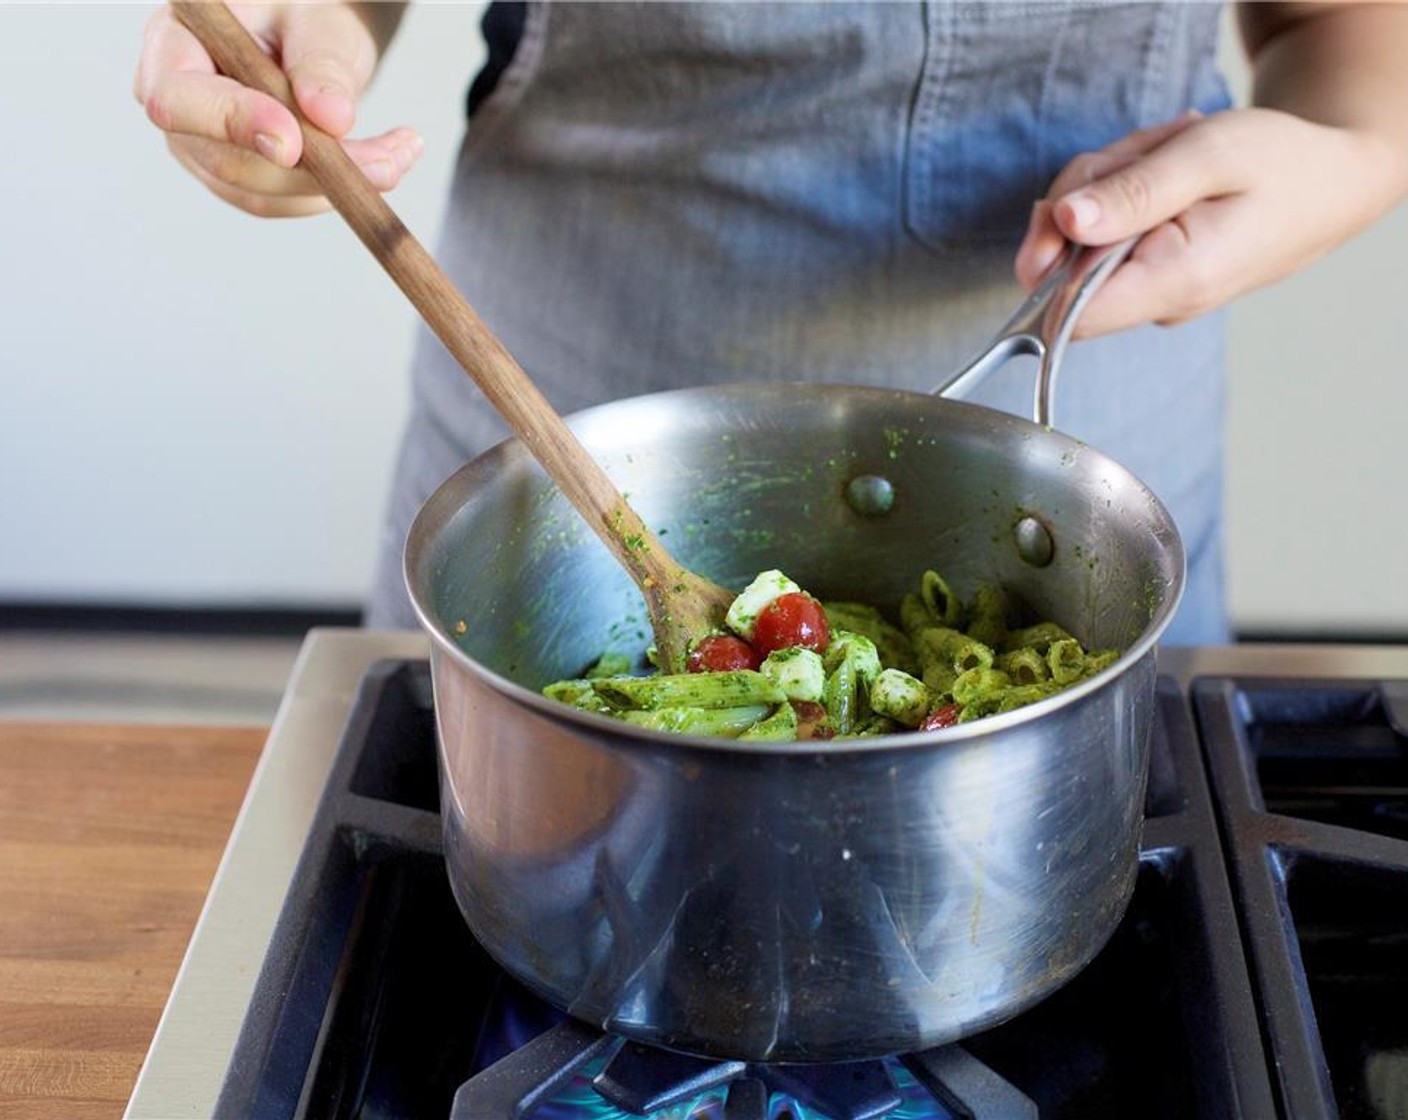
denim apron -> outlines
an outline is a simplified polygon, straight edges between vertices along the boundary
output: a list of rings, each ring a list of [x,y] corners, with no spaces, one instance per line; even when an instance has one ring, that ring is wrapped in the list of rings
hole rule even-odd
[[[1214,4],[1052,2],[915,3],[539,4],[488,9],[489,64],[477,82],[438,256],[449,275],[561,412],[689,384],[800,379],[930,390],[987,339],[1022,298],[1011,264],[1034,202],[1071,157],[1195,107],[1210,113],[1229,103],[1213,57],[1220,9]],[[1176,519],[1191,557],[1188,588],[1168,643],[1206,643],[1226,640],[1221,564],[1222,321],[1216,314],[1177,328],[1146,327],[1072,346],[1055,401],[1056,426],[1114,457],[1159,494]],[[445,476],[507,434],[502,423],[435,338],[422,329],[413,366],[413,406],[400,454],[367,623],[414,627],[400,571],[404,538],[416,510]],[[1032,365],[1018,360],[991,377],[970,399],[1031,418]]]

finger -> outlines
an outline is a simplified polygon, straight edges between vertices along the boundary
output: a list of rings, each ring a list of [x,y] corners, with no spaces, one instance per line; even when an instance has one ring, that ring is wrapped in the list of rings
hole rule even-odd
[[[332,206],[324,195],[277,195],[248,190],[214,177],[177,145],[172,144],[172,152],[176,159],[213,194],[233,206],[257,217],[268,218],[305,216],[325,212]]]
[[[301,155],[302,139],[294,115],[276,100],[217,74],[212,60],[194,35],[164,7],[147,21],[141,58],[134,82],[134,94],[143,105],[150,120],[163,131],[226,141],[259,153],[281,166],[291,167]]]
[[[188,170],[199,168],[204,174],[202,182],[217,181],[232,189],[271,196],[292,196],[322,193],[310,175],[300,169],[284,169],[245,149],[226,142],[188,135],[170,134],[167,140],[168,149]]]
[[[1135,130],[1096,152],[1084,153],[1068,163],[1053,181],[1045,198],[1035,205],[1028,229],[1014,259],[1014,272],[1019,282],[1029,290],[1035,286],[1061,255],[1068,241],[1067,235],[1056,221],[1050,205],[1051,201],[1118,171],[1149,151],[1185,130],[1202,118],[1195,109],[1157,126]]]
[[[1067,242],[1052,218],[1050,201],[1043,198],[1034,205],[1028,228],[1017,251],[1014,262],[1014,273],[1019,283],[1027,290],[1033,289],[1059,257]]]
[[[346,4],[293,6],[284,19],[280,29],[281,60],[300,108],[313,124],[335,136],[345,136],[355,123],[355,101],[370,79],[376,63],[376,44],[364,22]]]
[[[323,190],[303,168],[283,169],[256,155],[234,145],[201,137],[172,135],[167,144],[185,166],[198,165],[210,178],[242,191],[279,196],[320,195]],[[419,136],[408,129],[398,129],[378,137],[343,142],[343,148],[375,187],[383,191],[394,189],[423,149]]]
[[[1092,299],[1074,330],[1074,338],[1092,337],[1151,322],[1170,325],[1186,321],[1215,308],[1242,289],[1235,212],[1243,200],[1229,198],[1209,200],[1146,233],[1124,264],[1114,272]]]
[[[398,185],[404,175],[416,162],[424,148],[423,140],[413,129],[403,127],[394,129],[377,137],[340,141],[344,150],[375,187],[383,191],[389,191]]]
[[[274,99],[223,76],[180,72],[165,74],[155,81],[145,102],[148,118],[165,132],[220,141],[257,153],[282,168],[292,168],[303,154],[301,130],[291,112]]]
[[[1046,198],[1053,200],[1087,185],[1142,156],[1188,128],[1202,118],[1199,113],[1191,112],[1158,126],[1137,130],[1094,152],[1082,153],[1070,161],[1055,178],[1046,193]]]
[[[176,20],[170,8],[163,6],[154,11],[144,26],[143,45],[134,79],[133,94],[140,103],[144,103],[156,80],[166,72],[182,72],[215,74],[214,64],[205,50],[188,30]]]
[[[1052,216],[1066,237],[1087,244],[1108,244],[1159,226],[1206,198],[1211,198],[1236,190],[1240,184],[1228,173],[1221,137],[1207,123],[1184,130],[1138,158],[1085,186],[1055,199]]]
[[[1058,259],[1070,240],[1056,219],[1051,195],[1034,206],[1031,224],[1018,250],[1014,263],[1014,271],[1019,281],[1029,290],[1035,286]],[[1098,169],[1101,174],[1110,174],[1136,161],[1140,157],[1132,151],[1124,154],[1092,153],[1073,162],[1072,167],[1079,163],[1082,175],[1088,170]]]

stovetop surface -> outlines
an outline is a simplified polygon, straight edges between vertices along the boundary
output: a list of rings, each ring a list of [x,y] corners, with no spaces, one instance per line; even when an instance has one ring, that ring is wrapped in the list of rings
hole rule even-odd
[[[842,1081],[825,1073],[790,1079],[789,1069],[684,1061],[683,1067],[565,1019],[508,978],[476,944],[452,899],[441,860],[434,730],[427,663],[400,652],[359,672],[281,911],[218,1081],[217,1115],[271,1117],[630,1117],[634,1108],[660,1118],[850,1120],[980,1117],[1378,1118],[1408,1116],[1408,718],[1408,682],[1399,677],[1161,676],[1139,876],[1128,914],[1100,956],[1065,988],[1011,1021],[940,1051],[857,1065]],[[128,1116],[155,1115],[162,1074],[155,1045]]]

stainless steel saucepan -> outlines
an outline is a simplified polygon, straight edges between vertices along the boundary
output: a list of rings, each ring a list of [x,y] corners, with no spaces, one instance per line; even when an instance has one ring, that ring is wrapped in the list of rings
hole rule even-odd
[[[963,592],[997,580],[1091,645],[1125,650],[1110,668],[1064,693],[1015,712],[939,731],[865,740],[772,745],[649,733],[545,700],[540,686],[577,673],[606,649],[643,650],[650,631],[636,588],[515,440],[501,445],[452,476],[422,508],[406,544],[406,581],[432,645],[447,864],[453,890],[475,935],[514,976],[570,1014],[631,1038],[693,1053],[776,1063],[852,1059],[925,1048],[981,1030],[1039,1001],[1083,968],[1118,924],[1134,886],[1154,698],[1155,644],[1177,605],[1184,579],[1184,551],[1169,514],[1153,494],[1114,460],[1042,424],[932,395],[840,386],[752,385],[657,394],[592,408],[569,419],[574,431],[684,564],[738,588],[760,570],[779,566],[815,594],[893,607],[930,567]],[[985,364],[1016,347],[1045,352],[1040,406],[1049,415],[1051,377],[1080,302],[1116,258],[1071,257],[1076,282],[1063,273],[1014,318]]]
[[[839,387],[769,386],[701,390],[640,398],[579,413],[572,426],[592,455],[582,459],[548,405],[333,140],[304,122],[304,165],[494,404],[542,456],[585,512],[611,514],[611,529],[596,537],[520,442],[505,443],[454,475],[422,508],[406,544],[407,585],[432,642],[446,853],[452,887],[475,934],[514,975],[570,1013],[632,1038],[705,1054],[773,1062],[856,1058],[935,1045],[1010,1016],[1059,986],[1094,955],[1117,923],[1133,887],[1153,702],[1154,646],[1181,594],[1184,560],[1176,529],[1155,496],[1113,461],[1049,429],[1051,391],[1061,352],[1083,302],[1124,251],[1071,252],[982,357],[945,387],[952,393],[1018,348],[1042,355],[1035,423],[921,394]],[[1016,712],[944,731],[867,741],[764,745],[649,734],[547,701],[536,689],[579,670],[607,647],[641,648],[650,634],[643,599],[704,603],[718,590],[689,572],[737,587],[769,567],[781,567],[816,594],[893,606],[927,567],[941,571],[960,593],[997,579],[1089,643],[1127,651],[1112,667],[1068,692]],[[223,71],[291,104],[288,82],[222,4],[173,3]],[[619,522],[640,515],[682,565],[665,591],[634,555]]]

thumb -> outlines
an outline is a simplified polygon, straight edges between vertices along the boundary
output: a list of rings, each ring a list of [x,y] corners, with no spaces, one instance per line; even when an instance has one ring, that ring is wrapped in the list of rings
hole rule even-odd
[[[377,46],[366,26],[346,4],[299,4],[290,6],[284,19],[280,41],[281,61],[300,109],[314,125],[336,137],[345,136],[354,125],[356,99],[369,81],[377,60]]]
[[[1098,179],[1058,197],[1052,205],[1052,218],[1065,236],[1078,243],[1097,245],[1112,243],[1155,228],[1188,209],[1191,205],[1225,188],[1215,160],[1208,159],[1208,142],[1201,129],[1194,126],[1176,134],[1146,153],[1121,163]]]

